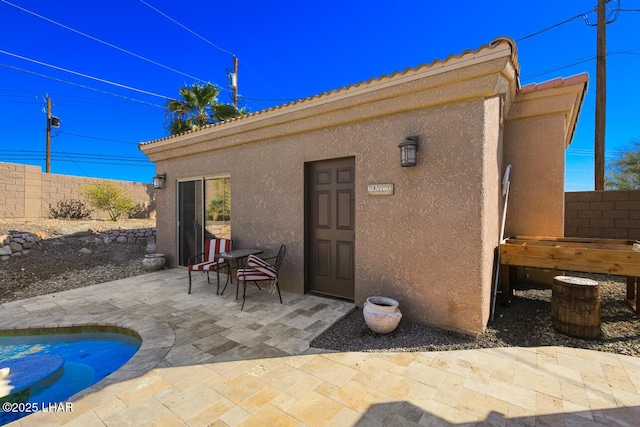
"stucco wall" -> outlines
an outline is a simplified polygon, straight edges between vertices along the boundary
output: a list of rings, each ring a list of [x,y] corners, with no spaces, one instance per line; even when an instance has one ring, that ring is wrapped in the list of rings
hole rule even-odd
[[[259,143],[218,150],[208,156],[187,156],[156,164],[158,171],[167,173],[169,183],[158,196],[158,209],[164,212],[158,219],[158,251],[175,254],[175,179],[230,173],[233,205],[232,228],[234,247],[267,247],[274,253],[282,242],[288,249],[282,272],[281,283],[284,292],[304,293],[304,162],[355,156],[356,174],[356,304],[361,305],[368,296],[382,294],[399,300],[405,317],[465,331],[483,330],[488,314],[488,302],[493,253],[498,237],[499,158],[495,155],[500,142],[498,97],[485,101],[481,99],[415,112],[403,113],[298,135],[294,138],[276,138]],[[418,135],[421,139],[417,167],[400,168],[398,144],[408,135]],[[371,196],[366,193],[367,185],[374,183],[395,183],[395,195],[387,197]],[[468,300],[483,301],[470,310]],[[490,224],[484,231],[483,222]]]
[[[86,203],[82,187],[98,182],[106,181],[115,183],[134,199],[135,203],[141,205],[144,209],[140,217],[155,218],[155,208],[154,191],[151,184],[116,180],[107,180],[55,174],[42,173],[40,166],[6,163],[0,163],[0,218],[46,218],[50,217],[49,206],[55,207],[59,200],[81,200]],[[108,213],[95,210],[91,218],[100,219],[108,219]],[[91,206],[87,203],[87,207]]]
[[[640,240],[640,190],[627,190],[609,191],[567,192],[565,196],[565,237],[585,237]]]
[[[528,235],[563,236],[564,218],[564,171],[565,147],[563,142],[566,134],[566,124],[562,114],[538,116],[506,121],[504,135],[505,140],[504,157],[505,164],[513,164],[505,232],[505,236]]]
[[[586,84],[586,75],[518,88],[518,69],[513,42],[502,39],[479,50],[328,93],[197,130],[140,145],[142,150],[157,164],[157,172],[168,174],[167,188],[158,194],[158,227],[159,251],[169,254],[172,267],[176,265],[176,181],[225,174],[231,177],[232,209],[232,237],[235,247],[266,247],[272,255],[283,242],[289,248],[281,273],[281,286],[286,292],[305,293],[305,182],[305,163],[347,157],[355,158],[355,303],[360,306],[369,295],[381,294],[398,300],[405,318],[465,332],[483,332],[489,316],[494,252],[498,243],[503,201],[500,182],[505,164],[514,165],[506,234],[562,234],[564,205],[564,148],[569,143]],[[400,168],[398,144],[411,134],[420,137],[417,167]],[[371,196],[366,193],[367,184],[393,183],[396,191],[392,196]]]

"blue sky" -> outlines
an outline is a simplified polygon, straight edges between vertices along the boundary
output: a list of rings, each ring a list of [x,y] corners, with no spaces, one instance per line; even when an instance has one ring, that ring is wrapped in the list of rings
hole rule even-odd
[[[53,2],[0,0],[0,24],[4,32],[0,40],[0,161],[40,165],[44,172],[46,116],[43,111],[47,94],[53,101],[53,114],[61,119],[61,128],[52,130],[52,173],[149,182],[156,169],[138,149],[137,143],[166,136],[163,105],[169,97],[177,97],[179,87],[202,79],[222,86],[221,101],[230,102],[226,71],[232,68],[232,53],[239,58],[239,93],[243,107],[256,111],[432,61],[478,47],[504,35],[516,40],[584,13],[587,19],[579,18],[517,43],[522,85],[588,72],[590,82],[574,139],[567,152],[566,190],[593,190],[593,142],[594,138],[596,26],[595,0],[566,2],[538,0],[478,2],[380,1],[268,2],[264,1],[215,2],[210,0],[193,0],[187,3],[164,0],[115,0],[101,3],[60,0]],[[640,137],[640,83],[640,12],[628,11],[640,9],[640,0],[621,0],[621,13],[612,12],[619,2],[611,0],[607,30],[608,60],[606,159],[612,160]]]

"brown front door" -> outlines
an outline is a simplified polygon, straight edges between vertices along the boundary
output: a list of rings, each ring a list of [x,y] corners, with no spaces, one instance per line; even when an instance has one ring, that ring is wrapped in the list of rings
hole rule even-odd
[[[355,236],[355,158],[344,158],[308,163],[306,170],[306,245],[307,289],[311,292],[352,299],[354,298],[354,260]]]

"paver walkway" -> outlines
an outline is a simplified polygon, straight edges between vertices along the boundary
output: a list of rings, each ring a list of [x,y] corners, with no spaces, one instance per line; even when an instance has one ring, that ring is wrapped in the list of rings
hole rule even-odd
[[[309,341],[354,307],[351,303],[314,296],[283,294],[283,306],[276,297],[252,288],[243,312],[235,298],[235,287],[221,296],[215,296],[215,285],[208,285],[203,277],[196,276],[191,296],[186,293],[188,275],[184,269],[174,269],[5,304],[0,309],[1,329],[92,324],[117,325],[134,329],[144,340],[139,352],[121,369],[73,398],[73,412],[40,412],[21,419],[11,425],[40,426],[50,425],[105,426],[384,426],[481,425],[621,425],[636,426],[640,424],[640,358],[561,347],[516,348],[412,353],[338,353],[308,348]]]

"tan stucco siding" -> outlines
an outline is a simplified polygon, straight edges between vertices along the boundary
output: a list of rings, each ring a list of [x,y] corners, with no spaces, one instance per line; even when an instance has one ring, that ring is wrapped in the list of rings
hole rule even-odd
[[[404,316],[423,322],[470,331],[483,329],[479,321],[481,315],[466,308],[468,299],[473,297],[476,302],[480,287],[480,225],[483,139],[482,128],[483,105],[481,100],[404,115],[383,122],[379,129],[383,141],[391,140],[395,143],[386,144],[385,152],[367,153],[358,167],[366,181],[359,184],[357,220],[358,230],[356,237],[357,265],[356,302],[360,307],[367,297],[373,295],[388,295],[400,301]],[[414,168],[400,168],[397,152],[397,134],[420,135],[422,139],[418,165]],[[384,198],[365,195],[366,183],[393,182],[396,186],[396,195]]]
[[[479,281],[481,288],[477,297],[480,302],[479,314],[481,319],[473,319],[487,325],[490,314],[495,256],[495,250],[499,241],[503,210],[502,177],[506,165],[503,161],[503,148],[502,113],[503,100],[498,97],[485,100],[484,128],[483,192],[482,215],[481,223],[482,227],[481,246],[482,250],[481,257],[481,277]]]
[[[564,149],[571,137],[586,85],[585,75],[517,88],[518,69],[512,42],[503,40],[488,47],[442,61],[412,69],[194,131],[141,145],[160,173],[167,172],[170,181],[180,178],[230,174],[232,194],[232,235],[235,247],[262,246],[273,254],[282,242],[289,247],[280,280],[285,292],[305,293],[305,163],[353,156],[356,174],[355,194],[355,303],[361,307],[367,297],[379,294],[397,299],[405,318],[469,333],[483,332],[489,316],[494,255],[500,232],[502,208],[501,180],[506,164],[513,166],[506,234],[562,234]],[[171,182],[159,196],[158,243],[161,250],[173,255],[176,251],[175,184]],[[398,144],[413,134],[420,138],[417,167],[400,168]],[[394,184],[394,196],[367,195],[367,184]]]
[[[564,189],[565,153],[564,140],[566,133],[566,123],[564,114],[555,114],[508,121],[505,126],[505,163],[512,163],[511,186],[506,225],[506,236],[525,235],[552,236],[564,236]]]
[[[282,242],[288,247],[280,284],[285,292],[304,293],[304,162],[354,156],[356,168],[356,304],[361,305],[368,296],[382,294],[399,300],[405,317],[471,333],[484,329],[487,307],[468,308],[469,298],[478,301],[487,298],[490,278],[486,278],[485,253],[480,219],[485,205],[495,205],[494,201],[483,202],[485,138],[489,137],[492,150],[497,144],[497,135],[493,129],[485,136],[485,101],[477,100],[420,111],[403,113],[298,135],[294,138],[286,137],[214,151],[206,155],[177,157],[170,162],[158,162],[157,171],[167,173],[170,181],[180,177],[195,177],[229,173],[231,177],[232,205],[232,236],[235,247],[266,247],[273,253]],[[158,218],[159,250],[175,254],[175,185],[171,181],[159,198],[158,209],[168,209]],[[421,138],[417,167],[400,168],[398,144],[408,135],[417,135]],[[394,196],[369,196],[365,189],[371,183],[394,183]]]

